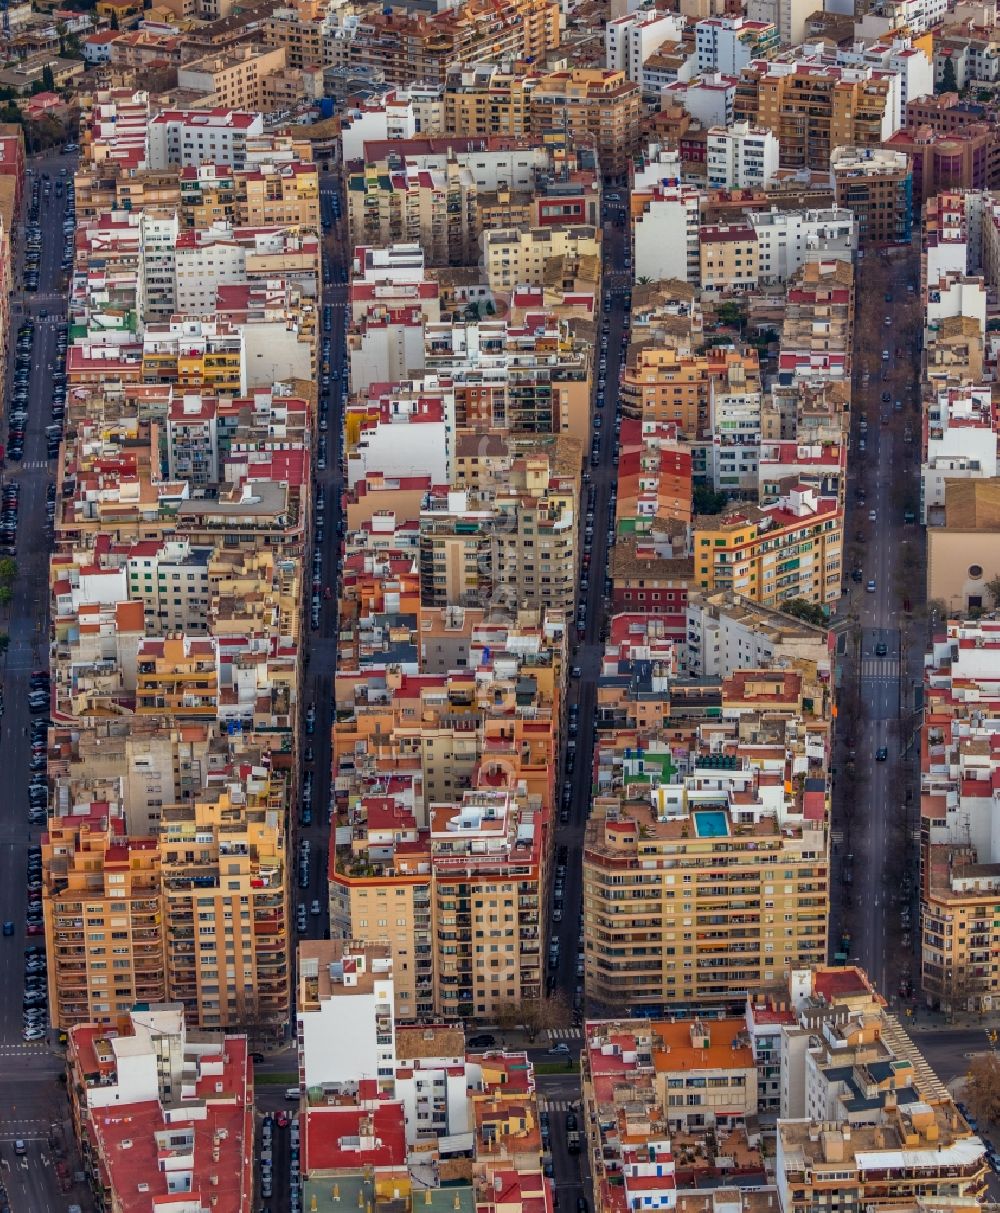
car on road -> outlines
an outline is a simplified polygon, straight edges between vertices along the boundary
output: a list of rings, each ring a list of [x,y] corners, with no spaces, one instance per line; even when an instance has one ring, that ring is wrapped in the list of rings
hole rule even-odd
[[[869,579],[866,585],[866,592],[871,593],[876,593],[876,583],[875,579]]]
[[[879,657],[883,657],[887,655],[888,651],[887,643],[881,641],[876,643],[875,648],[875,655]]]
[[[878,762],[886,761],[888,757],[888,751],[887,747],[878,747],[875,752],[875,760]]]
[[[489,1033],[481,1033],[470,1037],[467,1043],[472,1049],[488,1049],[496,1046],[496,1040],[495,1036]]]
[[[569,1045],[564,1041],[560,1041],[549,1048],[548,1053],[550,1055],[561,1055],[559,1056],[569,1055],[570,1051]]]

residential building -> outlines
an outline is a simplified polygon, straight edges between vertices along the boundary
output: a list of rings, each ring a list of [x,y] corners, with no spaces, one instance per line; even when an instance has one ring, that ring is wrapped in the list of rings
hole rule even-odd
[[[655,10],[641,10],[610,19],[604,29],[605,51],[605,65],[609,70],[623,71],[628,79],[638,84],[641,91],[646,92],[645,65],[649,59],[663,44],[680,42],[684,32],[684,23],[676,14]]]
[[[747,17],[756,21],[769,22],[777,27],[780,45],[785,46],[796,46],[806,41],[806,22],[813,11],[808,0],[748,0]]]
[[[849,265],[858,246],[858,222],[851,210],[838,207],[814,210],[780,209],[773,205],[769,210],[753,211],[746,217],[755,237],[758,271],[762,284],[788,283],[805,264],[812,262],[828,263],[837,260]]]
[[[1000,567],[1000,479],[946,478],[943,520],[938,516],[927,530],[927,598],[942,603],[949,614],[963,614],[993,606],[993,600],[985,584],[994,569]]]
[[[893,244],[908,244],[911,240],[913,213],[913,179],[908,156],[903,152],[885,148],[863,148],[837,147],[832,151],[831,164],[835,186],[836,207],[849,209],[854,215],[857,226],[858,244],[861,248]]]
[[[802,486],[791,489],[774,507],[740,506],[716,517],[695,517],[693,528],[696,587],[704,591],[731,590],[765,606],[775,607],[792,597],[823,605],[839,600],[841,594],[843,531],[843,505],[835,498],[820,498],[813,489]]]
[[[697,187],[674,180],[655,184],[647,189],[635,188],[630,195],[634,248],[636,263],[643,266],[644,275],[656,281],[674,279],[698,285],[700,274],[700,252],[698,235],[703,194]]]
[[[640,88],[621,71],[592,68],[573,68],[546,74],[536,81],[529,98],[533,131],[538,136],[560,134],[574,143],[590,143],[596,148],[601,170],[605,176],[618,177],[627,172],[630,158],[639,145]]]
[[[120,1034],[89,1022],[71,1028],[67,1049],[68,1089],[74,1129],[86,1176],[101,1207],[132,1211],[198,1203],[226,1213],[242,1213],[252,1202],[254,1183],[254,1104],[252,1068],[245,1036],[186,1032],[184,1016],[177,1004],[139,1002],[131,1009]]]
[[[750,20],[743,16],[706,18],[695,25],[697,68],[700,73],[719,72],[730,75],[737,75],[754,61],[768,59],[777,48],[779,39],[778,27],[770,22]]]
[[[723,346],[709,348],[702,354],[682,354],[670,347],[644,346],[629,353],[622,385],[622,409],[624,417],[662,425],[675,424],[679,433],[690,440],[707,438],[712,434],[711,403],[713,393],[723,391],[742,394],[760,391],[760,371],[756,351],[751,348],[742,351]]]
[[[717,189],[749,189],[766,187],[779,169],[779,145],[777,137],[772,131],[740,122],[728,127],[713,127],[707,133],[707,186]]]
[[[560,9],[555,0],[503,0],[499,5],[476,0],[457,9],[446,8],[434,13],[370,10],[361,15],[346,49],[346,66],[367,75],[377,71],[386,83],[407,88],[414,82],[444,86],[449,71],[457,64],[512,61],[542,62],[560,43]]]
[[[689,594],[687,601],[687,644],[683,662],[687,672],[693,678],[717,677],[726,679],[741,669],[774,668],[807,660],[820,669],[830,668],[829,630],[797,619],[781,611],[762,606],[731,590],[720,590],[713,593],[697,592]]]
[[[147,166],[156,171],[174,165],[186,167],[208,162],[240,168],[245,167],[247,140],[264,133],[262,115],[219,107],[201,110],[164,110],[149,120]]]
[[[396,1065],[394,1021],[393,961],[388,943],[355,943],[347,939],[303,940],[299,943],[296,1013],[299,1066],[299,1082],[302,1089],[349,1083],[363,1072],[369,1058],[376,1067],[372,1076],[382,1089],[391,1089]]]
[[[186,89],[202,94],[206,104],[224,110],[262,111],[266,109],[264,91],[266,78],[286,70],[286,52],[283,47],[266,49],[243,46],[234,49],[224,56],[210,55],[187,61],[178,68],[177,83],[179,89]]]
[[[548,281],[552,269],[564,258],[589,261],[593,268],[591,276],[598,281],[601,249],[601,230],[589,225],[553,226],[526,229],[508,228],[484,230],[482,240],[482,259],[489,288],[496,293],[508,292],[520,285],[541,285]]]
[[[842,67],[806,60],[799,62],[754,62],[742,71],[734,102],[735,118],[770,130],[778,137],[782,167],[828,170],[832,151],[839,146],[874,147],[892,137],[897,97],[892,77],[868,67]]]
[[[700,265],[700,280],[703,291],[709,294],[750,291],[756,288],[759,274],[758,243],[754,229],[748,225],[706,225],[699,228]]]
[[[599,693],[598,785],[584,840],[584,932],[588,997],[601,1009],[616,1011],[623,1006],[698,1010],[723,1009],[786,969],[819,963],[825,954],[827,905],[825,780],[822,773],[829,734],[828,707],[819,702],[804,710],[804,684],[820,687],[815,670],[740,670],[720,685],[656,679],[631,703]],[[752,762],[740,749],[760,711],[769,713],[775,728]],[[724,837],[728,859],[723,876],[714,857]],[[721,709],[721,719],[710,725],[704,712],[710,705]],[[793,743],[787,730],[805,725],[804,733]],[[678,863],[686,869],[682,887],[675,888]],[[775,863],[784,873],[784,883],[771,881]],[[740,704],[742,726],[726,715]],[[800,770],[804,778],[791,783],[790,768]],[[651,898],[658,912],[650,917]]]
[[[166,998],[165,927],[162,917],[160,861],[155,839],[141,836],[126,837],[120,804],[100,800],[86,805],[90,811],[52,822],[42,846],[43,893],[49,990],[53,992],[48,1013],[53,1027],[66,1031],[76,1024],[99,1024],[123,1031],[135,1003],[160,1003]]]
[[[946,485],[953,480],[971,478],[990,480],[998,476],[997,449],[997,425],[991,402],[991,392],[988,385],[965,384],[960,387],[942,387],[934,400],[925,405],[926,421],[921,465],[920,520],[924,525],[933,525],[944,521]]]
[[[530,98],[531,92],[538,79],[538,74],[504,71],[491,62],[457,65],[450,69],[443,89],[443,133],[483,137],[498,135],[526,138],[535,133]]]

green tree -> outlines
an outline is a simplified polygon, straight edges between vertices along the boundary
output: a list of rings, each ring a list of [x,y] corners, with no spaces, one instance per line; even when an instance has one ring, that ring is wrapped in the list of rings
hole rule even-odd
[[[0,585],[12,585],[17,575],[17,561],[12,557],[7,556],[0,558]]]
[[[802,598],[793,598],[783,603],[780,608],[782,612],[806,622],[820,626],[825,626],[828,621],[825,611],[819,604],[811,603]]]
[[[694,486],[693,493],[693,510],[696,515],[713,515],[721,513],[728,503],[729,499],[725,493],[716,491],[707,485],[699,484]]]
[[[47,64],[42,68],[41,82],[44,91],[54,91],[55,87],[54,75],[51,66]]]
[[[942,74],[936,90],[939,94],[952,92],[956,93],[959,91],[954,63],[950,56],[945,58]]]

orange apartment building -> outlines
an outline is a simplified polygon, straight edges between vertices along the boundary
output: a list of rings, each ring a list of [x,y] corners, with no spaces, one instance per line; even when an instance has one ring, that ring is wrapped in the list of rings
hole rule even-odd
[[[710,403],[713,389],[738,393],[760,392],[761,388],[758,355],[752,347],[742,351],[714,347],[703,354],[686,354],[669,347],[644,346],[630,351],[627,359],[621,395],[623,416],[648,424],[675,426],[682,436],[689,439],[710,437],[711,433]]]
[[[75,1024],[91,1022],[121,1029],[136,1002],[161,1003],[167,998],[165,928],[162,914],[160,856],[155,838],[125,838],[123,819],[110,818],[111,805],[96,802],[86,817],[52,818],[42,842],[43,904],[51,1024],[64,1031]]]
[[[765,127],[779,137],[781,167],[829,170],[831,152],[838,147],[876,147],[892,132],[886,121],[890,94],[890,82],[863,71],[834,66],[799,63],[792,72],[781,72],[762,61],[743,69],[734,98],[734,120]]]
[[[596,146],[602,172],[607,176],[618,176],[626,172],[639,145],[640,89],[623,71],[581,67],[549,73],[536,82],[530,93],[531,126],[536,134],[566,133],[576,143],[589,142]]]

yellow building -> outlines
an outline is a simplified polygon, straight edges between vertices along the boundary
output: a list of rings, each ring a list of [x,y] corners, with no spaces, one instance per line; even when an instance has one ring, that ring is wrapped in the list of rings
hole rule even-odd
[[[530,92],[536,78],[526,74],[506,72],[491,64],[482,64],[471,67],[459,66],[449,72],[444,89],[444,129],[446,133],[467,136],[508,135],[522,138],[532,133]]]
[[[288,788],[281,775],[261,766],[248,768],[242,779],[208,786],[191,803],[164,807],[160,823],[159,846],[167,940],[168,999],[182,1003],[188,1020],[203,1027],[253,1027],[278,1033],[287,1021],[290,980],[285,839]]]
[[[488,283],[494,292],[507,292],[519,285],[543,285],[546,281],[546,268],[557,259],[566,257],[578,263],[600,264],[601,246],[601,230],[590,225],[521,228],[511,227],[483,231],[483,258]]]
[[[109,823],[109,804],[94,804],[88,817],[52,818],[42,844],[43,904],[51,1026],[64,1030],[78,1023],[93,1022],[120,1028],[127,1022],[129,1011],[136,1002],[160,1003],[166,1000],[166,959],[161,898],[160,858],[154,838],[124,837],[121,820]]]
[[[218,651],[214,639],[183,637],[147,638],[140,642],[137,655],[136,713],[141,715],[153,714],[172,719],[216,719],[219,707],[219,684]]]
[[[758,241],[753,228],[748,225],[704,225],[699,232],[700,266],[702,290],[717,293],[740,292],[755,289],[758,281]]]
[[[813,490],[799,485],[772,507],[741,505],[718,516],[698,516],[693,523],[693,553],[695,564],[695,587],[705,591],[730,590],[764,606],[774,607],[791,598],[802,598],[819,606],[839,600],[842,586],[843,510],[836,498],[818,498]]]
[[[696,759],[693,774],[682,783],[649,787],[664,756],[653,754],[644,771],[645,753],[641,762],[625,755],[623,779],[637,778],[637,785],[617,797],[596,797],[586,828],[583,865],[584,929],[587,997],[603,1013],[615,1013],[627,1006],[725,1007],[743,998],[747,990],[769,983],[790,968],[808,968],[826,957],[828,897],[825,823],[796,814],[783,825],[767,805],[784,794],[784,753],[775,749],[766,771],[758,771],[737,756],[705,755]]]

